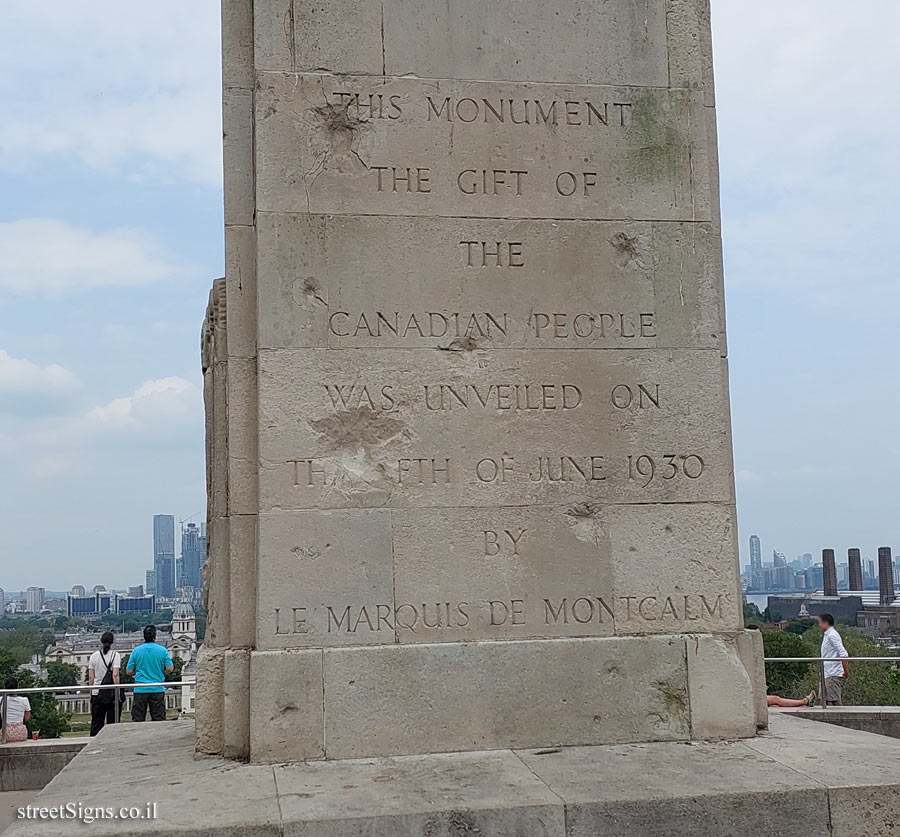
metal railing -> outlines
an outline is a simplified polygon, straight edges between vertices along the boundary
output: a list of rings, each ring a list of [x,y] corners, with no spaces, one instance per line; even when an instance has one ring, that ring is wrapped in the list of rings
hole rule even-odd
[[[819,692],[821,709],[827,708],[825,689],[825,662],[891,662],[895,663],[900,662],[900,657],[895,656],[863,657],[848,657],[764,657],[764,663],[818,663],[819,673]]]
[[[115,697],[115,723],[119,722],[121,708],[126,703],[120,691],[131,690],[147,687],[183,688],[187,686],[196,687],[196,680],[179,680],[147,683],[126,683],[103,685],[103,684],[67,686],[54,686],[11,689],[0,689],[0,717],[2,717],[2,734],[0,734],[0,744],[6,744],[8,726],[7,719],[8,705],[7,696],[12,696],[42,693],[67,693],[92,692],[96,690],[116,690]]]

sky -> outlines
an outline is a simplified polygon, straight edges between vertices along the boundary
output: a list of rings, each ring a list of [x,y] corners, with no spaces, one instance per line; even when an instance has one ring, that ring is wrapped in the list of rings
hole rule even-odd
[[[202,521],[205,501],[199,331],[211,280],[223,274],[219,30],[217,0],[157,0],[132,13],[113,0],[70,0],[62,5],[6,0],[0,6],[0,576],[4,589],[139,584],[152,561],[152,514]],[[894,0],[753,0],[713,0],[732,403],[742,562],[746,563],[749,534],[761,535],[765,558],[774,548],[789,555],[859,546],[869,558],[881,544],[900,547],[897,355],[896,197],[900,190],[900,115],[893,86],[900,73],[900,5]]]

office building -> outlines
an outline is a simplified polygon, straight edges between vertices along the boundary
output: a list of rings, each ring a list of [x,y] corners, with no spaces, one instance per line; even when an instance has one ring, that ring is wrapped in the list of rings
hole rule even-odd
[[[78,597],[83,597],[87,595],[86,588],[82,585],[74,585],[71,590],[71,596]]]
[[[148,595],[156,595],[156,571],[151,569],[146,571],[146,577],[145,590]]]
[[[183,568],[182,585],[197,588],[201,586],[201,572],[205,559],[205,537],[201,536],[201,531],[197,524],[189,523],[182,528],[181,553]]]
[[[0,617],[5,613],[5,604],[6,606],[5,597],[5,591],[0,587]]]
[[[25,597],[25,612],[34,613],[40,613],[43,606],[45,594],[44,588],[38,587],[30,587],[26,590]]]
[[[67,595],[67,615],[71,617],[80,617],[95,616],[111,611],[111,594],[105,591],[99,591],[95,591],[92,595],[76,596],[71,594]]]
[[[151,613],[156,610],[155,595],[129,595],[127,596],[117,596],[115,604],[116,609],[116,613],[131,613],[144,612]]]
[[[760,538],[756,535],[750,535],[750,565],[751,569],[750,576],[750,581],[751,587],[760,588],[763,586],[763,581]]]
[[[137,585],[135,586],[129,586],[127,595],[130,597],[140,597],[144,595],[144,585]]]
[[[176,581],[175,574],[175,518],[171,515],[159,514],[153,516],[153,534],[154,568],[156,575],[156,587],[155,594],[161,598],[174,598]]]

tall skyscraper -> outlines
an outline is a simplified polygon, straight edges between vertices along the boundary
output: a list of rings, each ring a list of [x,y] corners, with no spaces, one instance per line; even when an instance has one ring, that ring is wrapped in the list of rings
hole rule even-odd
[[[201,531],[195,523],[189,523],[182,527],[181,552],[184,584],[195,588],[201,586],[201,570],[205,556],[205,538],[201,538]]]
[[[161,598],[173,598],[175,593],[175,518],[171,515],[159,514],[153,516],[153,531],[154,569],[156,573],[156,595]]]
[[[0,587],[0,617],[5,613],[5,591]]]
[[[750,556],[751,578],[751,587],[760,588],[763,586],[762,577],[761,543],[760,538],[756,535],[750,535]]]
[[[823,577],[824,595],[827,597],[837,597],[837,578],[834,551],[833,549],[823,549],[822,553],[823,559]]]
[[[850,548],[848,551],[849,573],[849,589],[853,591],[860,591],[864,589],[863,582],[861,556],[860,548]]]
[[[147,570],[146,572],[145,587],[147,595],[156,595],[156,570]]]
[[[27,587],[25,598],[26,602],[25,612],[35,613],[39,613],[43,606],[45,592],[44,588],[38,587]]]
[[[894,591],[893,564],[891,547],[879,547],[878,552],[879,576],[879,593],[880,605],[885,606],[890,605],[894,600],[895,596]]]
[[[812,564],[813,560],[813,555],[810,553],[804,553],[801,557],[801,565],[804,570],[809,568]]]

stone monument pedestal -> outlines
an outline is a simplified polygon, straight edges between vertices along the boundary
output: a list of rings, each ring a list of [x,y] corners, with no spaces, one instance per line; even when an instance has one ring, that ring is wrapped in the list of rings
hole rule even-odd
[[[116,810],[157,801],[158,820],[95,820],[89,827],[92,837],[127,835],[197,837],[356,837],[456,837],[473,834],[487,837],[743,837],[748,834],[785,837],[824,833],[834,837],[890,837],[900,821],[900,756],[895,739],[773,713],[771,731],[750,740],[706,743],[675,742],[479,752],[269,765],[242,764],[216,757],[195,756],[192,722],[108,726],[34,799],[33,806],[51,808],[74,802]],[[55,837],[77,824],[32,820],[12,825],[8,837]]]
[[[198,750],[258,763],[495,749],[751,737],[765,721],[760,637],[744,630],[738,576],[725,336],[710,27],[708,0],[352,0],[223,0],[226,277],[213,287],[203,337],[209,480],[208,631],[198,662]]]

